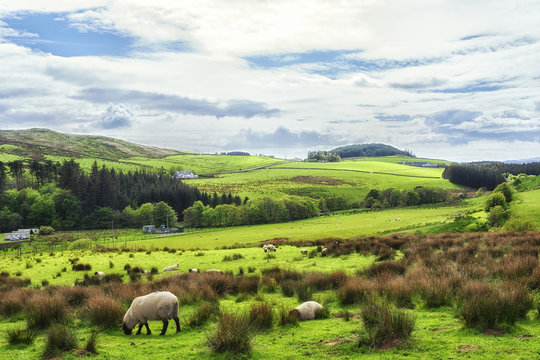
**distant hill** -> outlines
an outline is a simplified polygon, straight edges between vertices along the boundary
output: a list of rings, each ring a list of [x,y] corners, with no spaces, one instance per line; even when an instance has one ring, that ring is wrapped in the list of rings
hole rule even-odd
[[[540,157],[535,157],[537,158],[533,158],[514,160],[505,160],[504,163],[513,164],[523,164],[527,163],[540,162]]]
[[[0,144],[5,145],[13,145],[13,149],[8,152],[12,154],[35,159],[42,159],[44,155],[51,155],[71,157],[91,157],[109,159],[120,159],[138,156],[150,158],[161,158],[165,156],[184,154],[178,151],[136,144],[122,140],[103,136],[65,134],[47,129],[36,128],[27,130],[0,130]]]
[[[348,145],[340,147],[331,150],[329,151],[338,155],[342,158],[361,157],[368,157],[391,156],[396,155],[405,156],[409,156],[414,157],[414,155],[408,151],[400,150],[392,146],[383,144],[375,143],[368,144],[358,144]]]

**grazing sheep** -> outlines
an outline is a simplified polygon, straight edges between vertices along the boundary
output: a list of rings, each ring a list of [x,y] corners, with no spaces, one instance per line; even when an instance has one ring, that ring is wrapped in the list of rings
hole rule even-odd
[[[400,218],[395,218],[395,221],[400,221]]]
[[[321,252],[321,256],[326,256],[328,252],[328,250],[326,247],[322,249]]]
[[[100,271],[96,271],[94,274],[95,277],[100,279],[104,277],[105,275],[105,273]]]
[[[214,269],[213,269],[206,270],[206,273],[221,274],[222,274],[224,273],[220,270]]]
[[[267,252],[268,251],[268,247],[269,246],[265,245],[263,247],[264,252]]]
[[[290,311],[289,315],[295,316],[297,319],[302,321],[307,320],[311,320],[315,319],[317,314],[323,310],[323,306],[315,301],[307,301]]]
[[[276,252],[276,247],[274,245],[270,244],[271,245],[267,245],[267,250],[270,251]]]
[[[178,264],[174,264],[176,265],[169,266],[165,266],[163,270],[164,271],[174,271],[178,270],[179,266]]]
[[[306,249],[301,249],[300,251],[302,255],[307,255],[308,254],[308,250]]]
[[[139,327],[136,335],[140,335],[143,324],[147,330],[147,335],[152,335],[148,325],[148,320],[160,320],[164,323],[160,335],[165,335],[168,325],[168,319],[174,319],[176,326],[176,333],[180,332],[180,327],[178,315],[178,300],[176,296],[170,292],[157,292],[135,298],[124,316],[122,325],[125,335],[131,335],[133,328],[139,323]]]
[[[195,268],[192,268],[191,270],[190,268],[188,272],[191,273],[199,273],[199,270]]]

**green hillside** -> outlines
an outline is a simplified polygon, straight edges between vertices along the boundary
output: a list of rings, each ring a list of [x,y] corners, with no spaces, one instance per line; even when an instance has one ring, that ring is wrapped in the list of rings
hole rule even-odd
[[[148,146],[131,143],[123,140],[103,136],[83,135],[75,135],[56,132],[52,130],[35,128],[27,130],[0,130],[0,144],[2,144],[1,152],[28,158],[42,159],[44,155],[51,155],[80,158],[81,157],[92,157],[104,159],[114,159],[141,156],[152,158],[158,158],[175,154],[182,154],[179,151]]]

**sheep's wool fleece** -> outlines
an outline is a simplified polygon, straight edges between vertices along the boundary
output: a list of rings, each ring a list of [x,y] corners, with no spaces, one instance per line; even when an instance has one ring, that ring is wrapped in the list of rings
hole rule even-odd
[[[311,320],[315,319],[315,317],[316,313],[323,310],[323,306],[317,302],[313,301],[307,301],[295,308],[295,309],[299,311],[300,319],[301,320]]]
[[[177,306],[178,300],[176,296],[170,292],[166,292],[156,292],[135,298],[124,317],[124,322],[129,323],[144,323],[150,320],[164,320],[173,318],[173,311],[178,308]]]

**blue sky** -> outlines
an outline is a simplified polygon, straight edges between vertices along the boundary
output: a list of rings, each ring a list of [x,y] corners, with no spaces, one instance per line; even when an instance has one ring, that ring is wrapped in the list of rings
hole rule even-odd
[[[540,4],[528,1],[439,1],[421,0],[406,4],[400,1],[335,2],[319,0],[277,1],[270,2],[199,0],[158,0],[145,4],[124,0],[47,1],[46,5],[27,0],[0,4],[0,129],[44,127],[66,132],[113,136],[147,144],[201,152],[240,150],[284,156],[305,156],[308,150],[333,148],[347,143],[380,142],[409,149],[421,156],[463,161],[539,157],[540,135]]]

